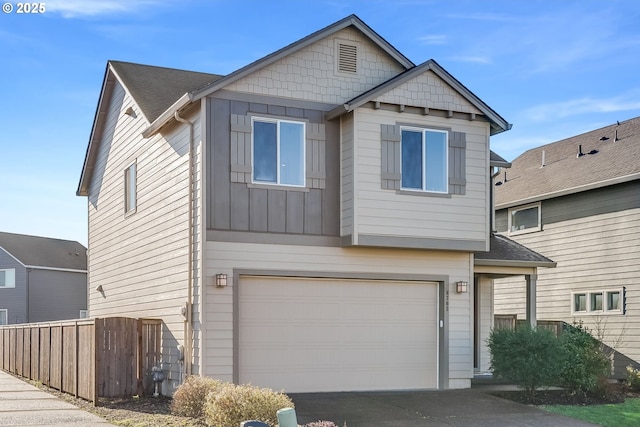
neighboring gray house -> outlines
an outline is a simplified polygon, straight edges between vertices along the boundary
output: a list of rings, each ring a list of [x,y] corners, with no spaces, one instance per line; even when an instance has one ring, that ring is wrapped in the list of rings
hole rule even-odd
[[[540,271],[538,278],[537,308],[538,319],[549,320],[580,321],[592,329],[605,329],[605,341],[632,360],[640,361],[640,116],[527,151],[513,161],[511,168],[496,177],[496,220],[498,232],[550,257],[557,262],[557,268]],[[495,283],[495,313],[525,316],[524,300],[520,298],[525,283],[503,278]]]
[[[163,369],[169,373],[162,392],[171,393],[188,373],[296,392],[469,387],[475,372],[489,369],[484,339],[492,325],[492,277],[522,274],[530,283],[529,302],[534,294],[536,269],[553,262],[505,239],[491,237],[491,168],[506,163],[490,151],[490,136],[509,129],[511,125],[433,60],[415,65],[358,18],[352,15],[225,76],[113,61],[108,62],[77,194],[88,198],[90,316],[156,317],[163,319]]]
[[[87,299],[87,259],[86,248],[77,242],[50,238],[0,232],[0,325],[73,319],[86,317]]]

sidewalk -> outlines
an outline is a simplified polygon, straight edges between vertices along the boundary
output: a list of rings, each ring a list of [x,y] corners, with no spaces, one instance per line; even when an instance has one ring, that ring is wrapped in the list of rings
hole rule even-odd
[[[113,425],[97,416],[86,412],[5,372],[0,369],[0,426],[62,426],[79,425],[86,427],[99,426],[103,427]]]

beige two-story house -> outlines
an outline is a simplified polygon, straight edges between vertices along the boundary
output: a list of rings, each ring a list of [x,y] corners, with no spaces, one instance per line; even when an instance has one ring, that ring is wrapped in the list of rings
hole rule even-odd
[[[484,339],[492,325],[492,279],[509,275],[526,276],[528,302],[535,293],[536,268],[552,264],[548,259],[491,233],[491,168],[507,162],[490,152],[490,136],[508,130],[511,125],[433,60],[417,66],[358,18],[352,15],[227,75],[206,74],[109,60],[77,194],[88,197],[90,316],[125,315],[163,319],[163,369],[169,374],[163,390],[169,393],[190,373],[296,392],[356,390],[469,388],[474,372],[489,369]]]

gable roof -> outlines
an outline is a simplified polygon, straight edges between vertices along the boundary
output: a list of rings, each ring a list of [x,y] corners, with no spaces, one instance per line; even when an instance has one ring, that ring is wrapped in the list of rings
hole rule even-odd
[[[506,172],[507,179],[505,183],[503,173],[495,179],[503,183],[495,187],[496,207],[503,208],[519,205],[615,184],[640,179],[640,116],[569,138],[526,151],[512,162],[511,169]],[[578,156],[580,145],[584,156]],[[544,155],[544,167],[541,166]]]
[[[91,179],[106,115],[109,107],[109,102],[115,81],[119,81],[131,95],[149,123],[157,119],[160,114],[170,108],[180,97],[189,91],[221,78],[221,75],[204,73],[118,61],[108,61],[95,115],[81,175],[76,194],[80,196],[86,196]]]
[[[510,129],[511,125],[503,118],[486,104],[472,92],[450,74],[434,60],[430,59],[422,64],[414,67],[354,98],[343,105],[337,107],[327,113],[327,118],[332,119],[357,108],[398,86],[428,71],[431,71],[444,81],[487,117],[491,124],[491,134],[493,135]]]
[[[348,27],[353,27],[360,31],[396,61],[405,69],[414,68],[415,64],[372,29],[354,14],[352,14],[283,48],[282,48],[203,87],[190,91],[176,101],[172,108],[167,110],[152,123],[142,134],[146,137],[151,136],[167,122],[173,118],[175,112],[189,104],[213,93],[234,82],[267,66],[316,42]]]
[[[492,150],[490,150],[490,166],[506,168],[510,168],[511,167],[511,163],[507,161],[502,157],[496,153]]]
[[[159,115],[165,111],[185,93],[196,89],[221,79],[222,75],[197,72],[125,62],[117,61],[108,61],[113,70],[134,99],[150,123],[157,119]]]
[[[516,267],[556,267],[556,262],[504,236],[497,234],[490,235],[490,252],[478,252],[474,254],[474,265],[491,266]]]
[[[0,247],[26,267],[32,268],[51,269],[73,270],[87,272],[87,251],[85,247],[78,242],[72,241],[4,232],[0,232]]]

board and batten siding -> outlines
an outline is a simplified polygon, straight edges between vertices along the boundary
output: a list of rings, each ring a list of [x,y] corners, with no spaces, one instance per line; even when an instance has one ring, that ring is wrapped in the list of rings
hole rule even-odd
[[[229,85],[225,89],[232,91],[321,102],[333,104],[340,104],[359,95],[401,73],[404,69],[391,57],[358,30],[351,28],[346,28],[333,34],[291,54]],[[336,39],[358,47],[358,71],[354,73],[337,72]]]
[[[484,245],[488,240],[488,138],[489,126],[486,122],[455,119],[444,119],[436,117],[402,113],[380,109],[360,108],[356,113],[357,126],[356,145],[356,189],[354,202],[357,206],[355,220],[358,234],[390,237],[397,236],[440,240],[444,242],[460,240],[475,241]],[[439,196],[421,192],[399,192],[381,188],[381,124],[410,124],[422,127],[439,129],[448,128],[455,132],[466,133],[466,187],[464,195]]]
[[[251,243],[223,242],[207,242],[206,257],[207,277],[220,273],[227,273],[229,278],[233,277],[234,270],[271,271],[277,276],[277,272],[313,272],[336,275],[343,273],[352,276],[361,274],[365,277],[378,274],[382,277],[399,280],[408,275],[443,276],[449,278],[445,288],[449,291],[448,303],[449,311],[444,317],[448,323],[449,347],[448,359],[449,373],[448,383],[450,388],[469,388],[472,375],[472,323],[469,293],[457,295],[452,291],[454,282],[461,280],[470,282],[472,278],[472,261],[469,253],[442,251],[422,251],[403,249],[357,248],[284,245],[267,245]],[[226,288],[206,287],[207,309],[205,331],[206,358],[203,368],[203,374],[226,381],[233,380],[234,360],[233,349],[234,307],[233,296],[235,284],[230,282]]]
[[[188,272],[188,238],[189,128],[183,124],[175,125],[148,139],[144,139],[141,135],[147,124],[133,100],[120,84],[116,84],[111,97],[95,170],[89,191],[89,313],[91,317],[118,316],[157,318],[163,319],[163,361],[169,372],[168,379],[169,390],[163,391],[171,393],[182,377],[177,344],[184,344],[184,319],[180,311],[187,300]],[[134,162],[137,166],[137,207],[135,213],[124,214],[124,170]],[[200,115],[196,112],[185,117],[194,123],[194,140],[200,141]],[[194,318],[199,318],[199,293],[195,289]],[[138,113],[138,118],[123,114],[130,107]],[[193,369],[197,374],[199,361],[195,360]],[[103,294],[97,291],[96,286],[102,286]]]
[[[635,196],[629,193],[618,201],[627,204],[635,200],[635,208],[618,210],[611,206],[611,211],[543,224],[543,231],[511,236],[515,240],[557,262],[556,268],[538,270],[537,293],[537,318],[543,320],[583,321],[586,326],[593,329],[598,321],[606,327],[605,342],[610,342],[622,334],[622,344],[616,349],[636,361],[640,360],[640,200],[636,184]],[[571,291],[614,290],[626,288],[626,314],[581,315],[571,316]],[[501,279],[495,281],[495,314],[516,314],[523,319],[525,315],[525,280]],[[546,215],[559,217],[560,212],[550,208]],[[544,219],[546,206],[554,206],[543,200],[542,213]],[[588,193],[582,193],[584,203],[588,204],[590,198]],[[570,205],[564,205],[564,210],[571,211]],[[596,202],[591,209],[600,209]],[[618,193],[612,187],[611,193]]]
[[[25,267],[11,255],[0,247],[0,269],[15,269],[15,287],[11,288],[0,288],[0,309],[7,309],[7,322],[10,324],[24,323],[28,322],[27,309],[27,273]]]
[[[286,100],[263,97],[252,102],[218,98],[207,98],[208,165],[207,228],[213,230],[308,235],[339,236],[339,127],[337,122],[324,122],[324,111],[309,107],[288,106]],[[304,122],[307,130],[307,187],[303,189],[283,186],[251,184],[251,117],[274,117]],[[320,127],[324,129],[324,140],[320,142],[313,140],[312,131]],[[242,120],[242,136],[238,136],[231,123]],[[311,170],[314,164],[323,169],[322,173]],[[323,175],[322,179],[312,177]],[[320,144],[324,150],[317,149]],[[234,138],[243,140],[238,142]]]

